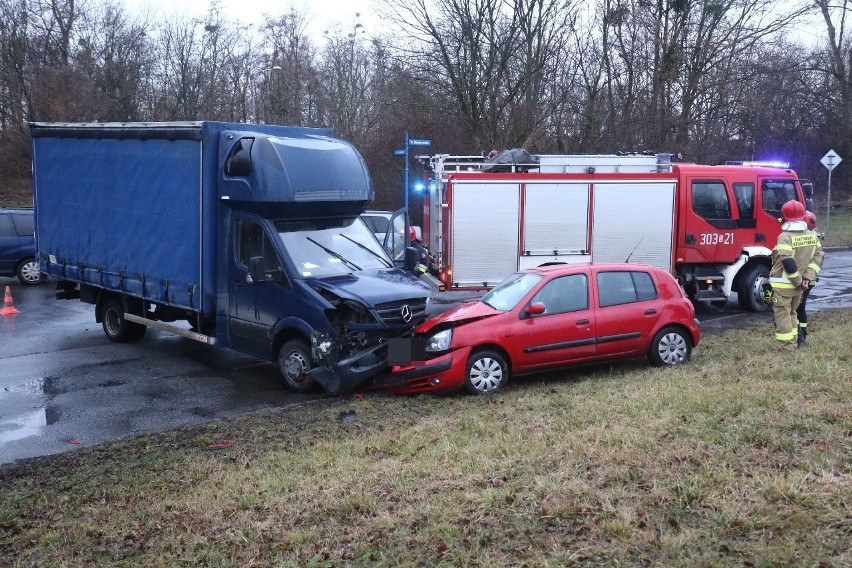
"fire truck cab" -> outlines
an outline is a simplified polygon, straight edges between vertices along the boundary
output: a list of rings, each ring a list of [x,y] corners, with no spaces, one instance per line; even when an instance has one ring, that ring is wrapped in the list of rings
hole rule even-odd
[[[752,163],[713,166],[673,162],[670,154],[628,154],[624,155],[536,155],[527,163],[494,164],[482,157],[438,155],[421,158],[428,180],[423,209],[423,236],[434,256],[439,277],[447,289],[488,288],[519,269],[547,264],[581,262],[629,262],[653,265],[673,272],[693,301],[724,303],[733,291],[743,309],[760,312],[768,307],[761,301],[760,286],[769,273],[771,252],[781,228],[780,207],[791,198],[809,206],[813,187],[785,165]]]

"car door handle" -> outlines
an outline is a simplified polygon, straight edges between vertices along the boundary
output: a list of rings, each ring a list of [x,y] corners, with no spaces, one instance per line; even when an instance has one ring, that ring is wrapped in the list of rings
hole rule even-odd
[[[587,319],[582,319],[577,321],[577,325],[585,325],[589,324],[589,320]]]
[[[657,313],[658,312],[654,309],[647,309],[644,313],[644,315],[653,315]]]

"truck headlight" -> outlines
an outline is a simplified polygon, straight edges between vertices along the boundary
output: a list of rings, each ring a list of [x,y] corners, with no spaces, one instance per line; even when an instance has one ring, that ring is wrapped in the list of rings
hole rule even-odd
[[[452,337],[452,329],[447,329],[429,337],[425,349],[426,352],[432,354],[443,352],[449,350]]]

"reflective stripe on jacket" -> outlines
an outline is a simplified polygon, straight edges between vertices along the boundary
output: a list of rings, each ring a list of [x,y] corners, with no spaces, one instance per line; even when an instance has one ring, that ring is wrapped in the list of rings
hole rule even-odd
[[[770,271],[770,282],[773,288],[779,290],[799,288],[803,280],[815,281],[823,262],[824,254],[819,237],[812,231],[783,231],[779,236],[775,247],[772,253],[772,267]],[[787,258],[792,258],[796,261],[797,271],[792,273],[785,273],[782,261]]]

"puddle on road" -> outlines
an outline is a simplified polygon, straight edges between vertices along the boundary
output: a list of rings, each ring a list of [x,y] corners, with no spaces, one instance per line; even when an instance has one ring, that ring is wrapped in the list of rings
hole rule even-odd
[[[7,386],[0,397],[0,444],[41,434],[43,428],[60,421],[61,413],[58,408],[49,404],[53,397],[61,392],[57,387],[57,377],[46,377],[19,384]]]

